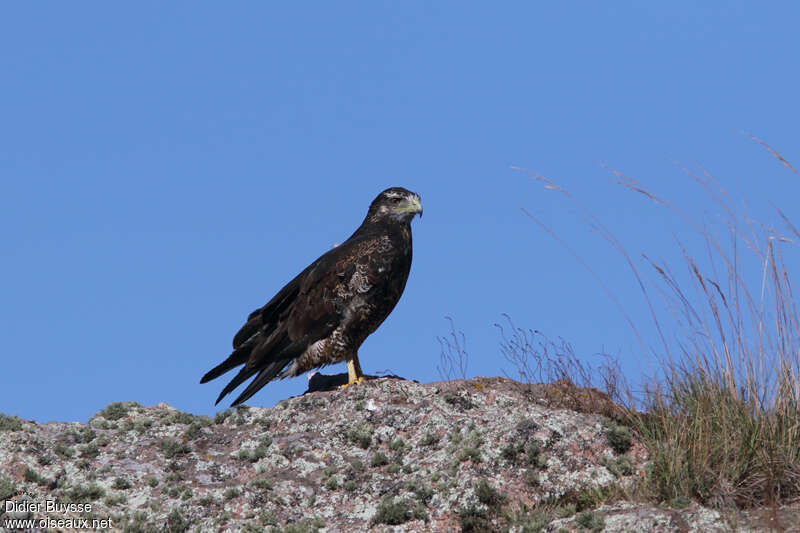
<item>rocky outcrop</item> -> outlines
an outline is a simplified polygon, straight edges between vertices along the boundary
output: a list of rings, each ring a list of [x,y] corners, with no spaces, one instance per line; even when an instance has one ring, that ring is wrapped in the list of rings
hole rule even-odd
[[[283,401],[273,408],[242,407],[220,413],[213,419],[181,412],[163,403],[147,408],[131,402],[114,403],[94,415],[88,423],[36,423],[5,416],[0,419],[0,499],[5,500],[0,526],[33,530],[196,531],[356,532],[361,531],[519,531],[754,531],[765,530],[800,531],[790,509],[745,513],[722,513],[692,504],[673,509],[635,501],[636,488],[646,471],[647,452],[629,429],[614,421],[616,407],[597,391],[559,384],[527,386],[501,377],[423,384],[384,377],[342,390],[318,391]]]

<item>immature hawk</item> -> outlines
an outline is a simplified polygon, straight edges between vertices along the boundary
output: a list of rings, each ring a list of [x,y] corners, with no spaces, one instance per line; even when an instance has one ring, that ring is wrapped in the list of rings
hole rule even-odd
[[[357,357],[358,349],[367,337],[378,328],[399,301],[409,274],[412,258],[411,219],[422,211],[419,195],[400,187],[393,187],[381,192],[370,205],[365,219],[347,241],[322,255],[285,286],[264,306],[252,312],[233,340],[233,351],[227,359],[202,377],[201,383],[207,382],[240,365],[245,365],[218,396],[216,403],[251,376],[257,375],[231,405],[237,405],[245,401],[273,379],[296,376],[311,369],[347,360],[348,385],[362,381],[363,375]]]

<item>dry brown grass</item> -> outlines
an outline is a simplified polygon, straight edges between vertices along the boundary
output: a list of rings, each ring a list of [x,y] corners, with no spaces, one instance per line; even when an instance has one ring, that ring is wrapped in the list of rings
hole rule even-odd
[[[456,331],[453,319],[447,315],[445,318],[450,323],[450,332],[448,336],[444,337],[437,337],[440,347],[440,363],[436,368],[442,380],[449,381],[456,379],[466,380],[469,359],[469,355],[466,349],[466,338],[463,331]]]
[[[785,230],[742,216],[724,190],[704,168],[697,170],[681,169],[714,203],[722,219],[722,229],[711,230],[706,221],[697,221],[632,178],[612,169],[615,183],[675,213],[693,228],[706,247],[699,257],[678,241],[687,277],[676,276],[668,265],[655,262],[643,254],[643,269],[604,225],[562,188],[543,177],[531,174],[548,189],[561,193],[578,206],[597,231],[621,254],[642,292],[661,342],[657,353],[645,349],[637,326],[620,304],[613,291],[600,281],[604,289],[618,306],[640,340],[644,355],[658,359],[662,371],[635,400],[613,367],[607,367],[603,379],[612,396],[638,406],[638,412],[628,411],[628,422],[637,430],[650,450],[652,463],[645,487],[648,496],[665,502],[692,499],[717,507],[772,505],[800,499],[800,316],[793,296],[790,269],[782,254],[785,246],[795,246],[800,234],[779,209],[775,209]],[[589,386],[592,378],[585,367],[558,356],[554,358],[541,345],[537,348],[511,324],[512,336],[504,336],[504,354],[524,375],[550,381],[568,379]],[[525,210],[528,216],[566,246],[599,281],[599,275],[548,227]],[[754,139],[768,149],[786,168],[795,171],[786,160],[760,139]]]

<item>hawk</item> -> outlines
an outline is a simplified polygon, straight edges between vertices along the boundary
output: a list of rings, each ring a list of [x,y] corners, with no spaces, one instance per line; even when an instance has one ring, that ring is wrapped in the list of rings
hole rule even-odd
[[[202,377],[201,383],[205,383],[240,365],[244,365],[222,391],[215,404],[246,380],[255,377],[231,405],[241,404],[272,380],[297,376],[309,370],[342,361],[347,361],[348,386],[364,379],[358,359],[358,349],[368,336],[376,330],[398,303],[407,282],[412,260],[411,222],[415,215],[423,216],[420,195],[401,187],[392,187],[381,192],[372,202],[362,223],[346,241],[319,257],[286,285],[264,306],[252,312],[233,340],[233,351],[225,360]]]

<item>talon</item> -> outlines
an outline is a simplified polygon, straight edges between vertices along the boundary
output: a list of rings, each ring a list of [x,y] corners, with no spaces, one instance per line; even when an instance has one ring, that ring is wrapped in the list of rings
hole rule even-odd
[[[363,375],[358,377],[354,380],[345,384],[340,385],[339,388],[343,390],[347,388],[352,385],[357,385],[362,383],[366,381],[365,375],[364,377]]]
[[[341,389],[344,389],[354,384],[359,384],[365,380],[364,374],[363,373],[358,362],[357,355],[353,353],[353,357],[347,359],[348,378],[348,382],[345,384],[340,386]]]

